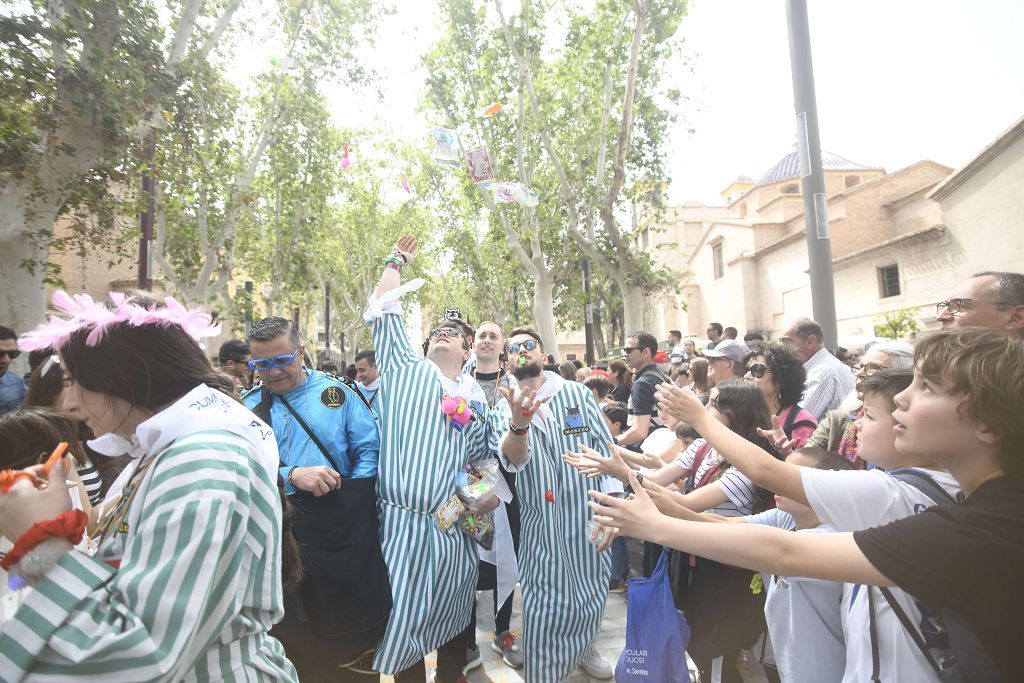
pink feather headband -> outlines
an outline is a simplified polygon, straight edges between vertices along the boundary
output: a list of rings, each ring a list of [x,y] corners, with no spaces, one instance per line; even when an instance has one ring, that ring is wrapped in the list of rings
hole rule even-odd
[[[212,325],[212,319],[209,314],[198,309],[188,310],[173,297],[164,298],[164,307],[147,308],[129,302],[122,292],[110,292],[109,297],[112,307],[93,300],[87,293],[70,295],[63,291],[56,291],[52,298],[53,308],[71,317],[65,319],[54,316],[34,330],[21,336],[18,341],[19,348],[25,352],[49,348],[57,350],[64,346],[76,332],[84,328],[91,329],[86,339],[86,346],[95,346],[100,343],[107,332],[114,325],[126,323],[132,326],[155,324],[165,326],[178,325],[195,340],[220,334],[220,325]]]

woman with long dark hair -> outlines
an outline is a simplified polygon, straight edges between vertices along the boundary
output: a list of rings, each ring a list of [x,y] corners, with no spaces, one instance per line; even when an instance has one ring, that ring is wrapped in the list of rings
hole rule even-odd
[[[294,669],[279,644],[266,633],[282,615],[282,512],[277,481],[278,453],[272,432],[230,395],[234,385],[214,370],[196,339],[216,333],[207,314],[187,310],[169,297],[165,306],[144,308],[114,293],[110,306],[94,303],[88,296],[57,293],[53,305],[70,318],[54,319],[19,340],[24,350],[51,347],[58,351],[67,388],[62,409],[98,435],[92,447],[103,454],[129,454],[133,460],[112,489],[95,533],[88,538],[86,553],[72,548],[81,540],[85,521],[81,511],[71,510],[63,463],[8,474],[0,498],[0,534],[16,543],[2,561],[13,580],[34,588],[0,634],[5,674],[17,679],[40,674],[51,680],[72,680],[86,672],[90,677],[153,681],[208,680],[247,681],[296,681]]]
[[[630,395],[633,380],[631,370],[623,360],[619,359],[614,359],[608,363],[609,373],[609,377],[613,385],[613,389],[610,395],[613,402],[628,403]]]
[[[742,680],[736,664],[741,649],[750,648],[766,627],[763,614],[764,591],[754,594],[750,588],[755,573],[702,558],[674,555],[672,565],[675,597],[692,629],[692,637],[687,651],[700,670],[702,680],[710,680],[713,659],[723,657],[722,682],[737,683]],[[772,494],[752,483],[748,477],[728,463],[704,438],[696,440],[676,461],[640,477],[643,486],[654,488],[679,482],[686,494],[674,494],[676,502],[696,512],[707,512],[727,517],[740,517],[760,512],[772,506]],[[712,387],[706,409],[714,418],[747,440],[772,453],[772,445],[757,432],[770,424],[770,414],[764,395],[755,384],[731,379]],[[587,475],[609,474],[627,483],[630,469],[616,453],[606,459],[587,452],[568,454],[565,459]]]

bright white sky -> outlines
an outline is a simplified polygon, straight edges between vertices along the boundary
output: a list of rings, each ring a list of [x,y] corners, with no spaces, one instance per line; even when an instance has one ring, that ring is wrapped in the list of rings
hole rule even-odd
[[[926,158],[957,168],[1024,114],[1024,44],[1019,35],[1024,23],[1024,3],[1020,0],[808,0],[822,148],[863,164],[884,166],[889,172]],[[680,106],[680,120],[672,134],[669,168],[673,204],[692,199],[720,204],[719,192],[741,173],[756,179],[793,148],[794,134],[791,76],[784,0],[693,0],[681,29],[693,73],[678,67],[678,85],[689,99]],[[434,0],[394,0],[398,11],[387,19],[374,46],[367,45],[362,57],[382,74],[383,101],[340,84],[326,89],[342,125],[380,127],[405,140],[421,139],[429,147],[429,122],[417,111],[424,76],[417,59],[445,29],[438,25]],[[519,4],[517,0],[506,0],[507,12]]]

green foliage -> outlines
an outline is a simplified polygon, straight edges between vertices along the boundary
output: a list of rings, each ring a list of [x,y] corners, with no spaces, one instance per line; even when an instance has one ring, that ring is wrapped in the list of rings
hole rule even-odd
[[[875,336],[893,339],[900,339],[914,335],[920,330],[919,315],[919,310],[915,308],[909,308],[884,312],[873,320]]]

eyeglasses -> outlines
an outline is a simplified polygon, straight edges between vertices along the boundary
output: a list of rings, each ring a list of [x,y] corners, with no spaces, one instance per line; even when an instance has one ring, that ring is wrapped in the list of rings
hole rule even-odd
[[[537,341],[532,339],[528,339],[518,343],[511,343],[507,345],[507,349],[508,353],[513,354],[519,353],[523,350],[528,351],[532,351],[540,347]]]
[[[290,366],[294,361],[299,352],[298,347],[291,355],[281,355],[269,358],[261,359],[250,359],[247,364],[249,368],[259,371],[265,371],[274,368],[282,368]]]
[[[21,355],[21,351],[16,349],[14,350],[0,350],[0,356],[7,356],[11,360],[15,359]]]
[[[444,336],[448,338],[458,339],[462,339],[463,337],[462,333],[458,329],[450,327],[441,327],[430,330],[428,337],[429,339],[433,339],[439,336]]]
[[[634,351],[642,351],[642,348],[638,347],[624,347],[623,350],[623,354],[626,355]]]
[[[871,376],[889,368],[877,363],[859,363],[853,367],[855,373],[862,373],[866,376]]]
[[[746,370],[751,376],[758,379],[763,377],[767,369],[766,365],[758,363],[748,366]]]
[[[1002,301],[965,298],[954,298],[949,300],[936,303],[936,314],[937,316],[948,310],[953,315],[960,313],[972,307],[973,304],[980,303],[986,303],[1001,306],[1008,306],[1021,305]]]

